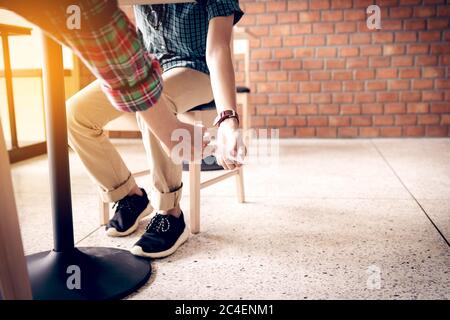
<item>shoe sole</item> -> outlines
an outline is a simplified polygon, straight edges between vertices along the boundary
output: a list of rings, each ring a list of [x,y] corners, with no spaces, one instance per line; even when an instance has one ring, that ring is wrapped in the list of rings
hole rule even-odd
[[[106,231],[107,236],[114,237],[123,237],[129,235],[135,231],[137,230],[140,221],[147,216],[152,213],[153,209],[150,203],[150,201],[148,205],[137,218],[135,222],[130,228],[125,231],[121,232],[116,230],[115,228],[108,228]]]
[[[134,246],[130,251],[132,254],[137,256],[149,258],[163,258],[168,256],[174,253],[182,244],[188,240],[190,231],[188,227],[186,226],[183,232],[172,247],[164,251],[148,253],[143,251],[143,249],[139,246]]]

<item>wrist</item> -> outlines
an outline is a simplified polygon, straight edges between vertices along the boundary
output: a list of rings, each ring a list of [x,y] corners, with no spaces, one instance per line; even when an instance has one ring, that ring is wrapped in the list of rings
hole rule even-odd
[[[225,126],[233,129],[237,129],[239,127],[239,123],[237,119],[233,117],[234,118],[228,118],[222,121],[219,127],[221,126]]]

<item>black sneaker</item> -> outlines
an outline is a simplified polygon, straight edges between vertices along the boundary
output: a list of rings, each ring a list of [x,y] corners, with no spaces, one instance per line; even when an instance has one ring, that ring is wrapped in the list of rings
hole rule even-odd
[[[179,246],[183,244],[188,238],[189,234],[189,230],[185,223],[183,213],[177,218],[173,216],[160,214],[157,213],[151,220],[147,226],[146,231],[138,242],[134,246],[131,250],[132,254],[143,257],[156,258],[163,258],[175,252]]]
[[[126,236],[134,232],[138,227],[139,221],[151,213],[153,209],[151,206],[146,193],[142,188],[143,196],[135,195],[125,197],[114,204],[113,208],[116,209],[113,217],[106,226],[106,233],[108,236],[117,237]]]

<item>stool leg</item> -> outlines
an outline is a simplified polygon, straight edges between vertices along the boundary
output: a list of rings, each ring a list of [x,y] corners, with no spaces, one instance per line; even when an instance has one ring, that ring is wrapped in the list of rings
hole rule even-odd
[[[109,203],[102,202],[104,201],[102,199],[99,195],[99,202],[100,224],[101,226],[106,225],[109,221]]]
[[[189,175],[190,197],[190,228],[192,233],[195,234],[199,233],[200,229],[200,167],[200,163],[190,162],[189,165]]]
[[[243,173],[243,169],[241,166],[238,170],[237,168],[236,181],[236,188],[237,192],[238,202],[241,203],[245,202],[245,193],[244,186]]]
[[[10,169],[9,159],[6,149],[1,122],[0,124],[0,184],[2,189],[0,193],[0,202],[1,204],[0,213],[0,291],[3,299],[7,300],[20,299],[31,299],[32,295],[26,261],[24,253],[16,207]]]

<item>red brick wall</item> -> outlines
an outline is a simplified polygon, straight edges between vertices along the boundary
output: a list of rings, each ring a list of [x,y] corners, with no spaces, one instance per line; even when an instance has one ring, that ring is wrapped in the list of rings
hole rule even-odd
[[[450,2],[443,0],[387,0],[383,1],[347,0],[310,0],[272,1],[240,0],[241,6],[247,14],[238,25],[246,27],[259,37],[251,41],[251,78],[253,111],[252,122],[254,127],[280,127],[280,137],[347,137],[450,136],[450,82],[449,78],[450,56]],[[366,7],[375,3],[381,7],[381,30],[369,30],[366,25]],[[242,71],[243,65],[239,62],[237,68]],[[242,74],[238,74],[238,80],[242,80]]]

